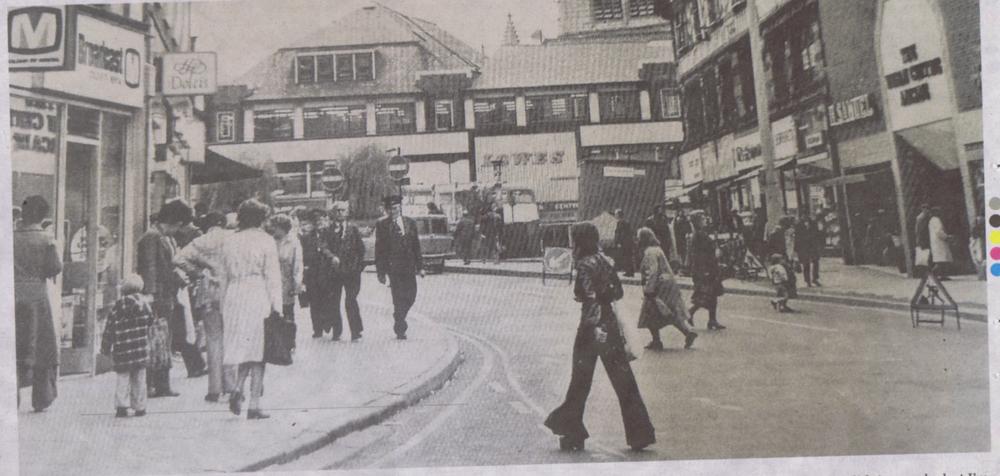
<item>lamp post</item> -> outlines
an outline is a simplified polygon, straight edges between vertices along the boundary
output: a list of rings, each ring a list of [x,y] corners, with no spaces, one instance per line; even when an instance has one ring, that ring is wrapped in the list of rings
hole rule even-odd
[[[768,229],[764,233],[769,233],[784,213],[783,201],[780,192],[778,172],[775,168],[775,155],[770,118],[770,111],[765,80],[765,73],[763,60],[764,46],[760,31],[759,13],[757,9],[757,0],[748,0],[746,9],[748,14],[750,43],[758,124],[758,132],[760,136],[761,153],[763,168],[765,201]]]

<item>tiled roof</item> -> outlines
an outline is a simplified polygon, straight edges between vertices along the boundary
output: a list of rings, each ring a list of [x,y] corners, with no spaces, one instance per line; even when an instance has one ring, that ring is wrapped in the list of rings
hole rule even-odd
[[[477,68],[481,59],[475,49],[465,44],[433,23],[403,14],[381,5],[377,5],[353,11],[339,20],[272,54],[237,81],[254,89],[251,99],[270,99],[327,96],[356,96],[386,94],[414,93],[420,91],[415,87],[417,71]],[[375,47],[379,66],[375,81],[300,85],[294,83],[293,61],[296,53],[304,50],[361,47]]]
[[[632,82],[640,81],[639,70],[644,61],[672,61],[672,52],[668,51],[669,43],[625,42],[603,43],[569,44],[551,44],[540,46],[522,46],[502,47],[487,57],[481,70],[482,74],[474,83],[472,90],[520,88],[568,85]]]

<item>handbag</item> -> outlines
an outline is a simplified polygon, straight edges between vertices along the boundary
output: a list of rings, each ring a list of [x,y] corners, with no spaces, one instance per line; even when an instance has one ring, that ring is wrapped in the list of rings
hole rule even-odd
[[[917,247],[915,253],[914,266],[923,267],[930,267],[930,256],[931,252],[929,248],[925,248]]]
[[[163,369],[171,367],[171,356],[169,332],[169,325],[166,319],[162,318],[154,318],[148,329],[148,368],[153,369]]]
[[[295,337],[297,330],[296,324],[292,321],[284,319],[280,314],[273,312],[264,322],[264,362],[270,364],[283,366],[287,366],[293,364],[292,351],[295,347]]]
[[[633,331],[633,327],[628,327],[621,317],[620,313],[617,308],[616,302],[611,302],[611,310],[621,338],[624,352],[627,358],[630,362],[638,359],[642,351],[642,347],[636,345],[638,342],[638,338]]]

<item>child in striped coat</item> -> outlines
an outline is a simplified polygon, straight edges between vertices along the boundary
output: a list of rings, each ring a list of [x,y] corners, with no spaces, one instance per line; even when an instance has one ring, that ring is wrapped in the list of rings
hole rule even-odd
[[[137,418],[146,415],[146,399],[147,395],[146,372],[148,357],[148,334],[152,319],[152,311],[147,299],[140,294],[144,286],[142,278],[136,274],[129,274],[122,284],[122,297],[114,305],[108,317],[102,338],[101,353],[112,357],[117,378],[117,383],[115,395],[116,417],[128,417],[128,406],[133,409]]]

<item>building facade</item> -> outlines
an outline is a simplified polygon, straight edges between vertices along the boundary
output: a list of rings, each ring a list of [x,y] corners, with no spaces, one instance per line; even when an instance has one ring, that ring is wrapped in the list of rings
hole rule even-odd
[[[650,20],[665,31],[636,40],[597,41],[562,38],[536,46],[505,46],[485,58],[431,23],[379,6],[361,8],[299,44],[280,49],[246,77],[246,84],[223,89],[209,101],[209,151],[243,163],[266,161],[275,163],[281,188],[276,202],[281,205],[322,205],[327,198],[320,185],[323,163],[372,145],[404,154],[411,162],[411,182],[415,186],[473,183],[529,194],[540,205],[542,222],[572,222],[624,206],[638,218],[663,199],[666,185],[680,185],[680,170],[676,147],[683,138],[679,98],[665,22]],[[636,196],[623,202],[616,192],[629,189]]]
[[[908,259],[897,259],[884,252],[890,234],[903,250],[909,250],[916,207],[925,202],[945,208],[950,232],[964,238],[982,182],[981,167],[981,86],[977,85],[979,45],[977,2],[862,0],[758,0],[765,78],[755,79],[751,67],[747,6],[744,0],[673,0],[670,5],[678,67],[683,87],[686,136],[682,159],[685,191],[725,224],[734,211],[745,217],[752,209],[763,213],[763,192],[754,90],[754,79],[766,82],[781,197],[787,214],[796,215],[803,211],[820,217],[825,226],[827,250],[844,257],[847,262],[903,266]],[[959,256],[967,251],[956,246]]]
[[[154,121],[156,95],[156,57],[179,46],[169,30],[155,30],[154,22],[168,27],[165,13],[190,6],[168,6],[154,3],[76,6],[11,8],[8,21],[17,28],[23,52],[11,61],[11,126],[12,200],[16,207],[29,195],[41,195],[52,205],[51,228],[62,249],[63,271],[58,280],[62,305],[55,313],[60,341],[61,374],[86,373],[106,369],[108,362],[99,358],[95,345],[110,307],[118,297],[119,278],[134,267],[135,243],[147,227],[149,213],[159,208],[163,201],[152,199],[153,157],[149,124]],[[31,29],[43,28],[65,41],[53,57],[33,54],[31,42],[52,38]],[[173,164],[182,170],[174,173],[186,179],[191,173],[176,157]],[[30,65],[64,60],[60,70],[49,67],[35,68]],[[172,196],[186,198],[185,182],[178,182]],[[190,131],[186,139],[199,144],[205,137]],[[161,122],[173,128],[173,119]],[[35,14],[40,21],[28,21]],[[164,137],[164,143],[176,143]]]

